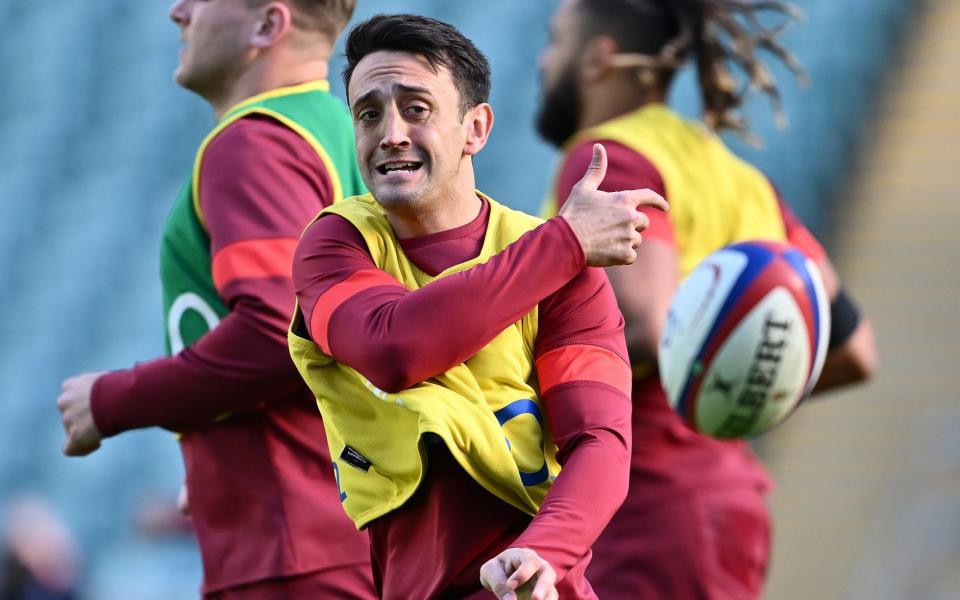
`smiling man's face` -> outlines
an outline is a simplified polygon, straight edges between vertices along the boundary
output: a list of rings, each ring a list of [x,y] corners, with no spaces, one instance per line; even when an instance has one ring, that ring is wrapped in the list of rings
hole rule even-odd
[[[349,84],[350,106],[354,121],[358,160],[364,181],[378,202],[388,209],[414,206],[453,197],[465,152],[469,126],[463,120],[460,94],[449,71],[441,66],[436,71],[423,56],[405,52],[377,51],[363,58],[357,65]]]

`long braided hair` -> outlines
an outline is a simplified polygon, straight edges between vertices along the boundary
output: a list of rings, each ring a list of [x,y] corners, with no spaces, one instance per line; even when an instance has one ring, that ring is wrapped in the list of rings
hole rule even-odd
[[[777,83],[760,56],[761,50],[770,53],[785,64],[802,83],[806,83],[806,75],[797,58],[780,44],[778,37],[792,21],[802,19],[804,15],[796,6],[784,0],[582,0],[580,7],[587,10],[588,32],[612,34],[624,52],[615,56],[615,66],[637,69],[641,82],[658,82],[666,88],[677,69],[689,59],[695,62],[706,124],[717,130],[728,129],[750,138],[748,125],[739,111],[750,89],[758,89],[771,100],[778,125],[785,126],[786,120]],[[731,67],[738,69],[744,74],[739,78]],[[763,18],[762,13],[771,13],[772,18]]]

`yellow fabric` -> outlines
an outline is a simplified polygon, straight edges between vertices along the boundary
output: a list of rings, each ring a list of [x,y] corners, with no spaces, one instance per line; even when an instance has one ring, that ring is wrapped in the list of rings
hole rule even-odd
[[[253,104],[284,96],[316,91],[330,92],[330,88],[329,81],[322,79],[297,84],[273,89],[256,95],[239,102],[228,109],[224,114],[229,114],[242,108]]]
[[[680,259],[681,275],[686,275],[708,255],[727,244],[753,239],[781,241],[786,240],[786,232],[775,192],[766,177],[757,169],[732,153],[715,134],[700,123],[684,119],[662,104],[652,104],[579,133],[565,145],[565,152],[588,140],[609,140],[617,142],[643,155],[655,166],[662,178],[670,205],[669,218],[674,228]],[[548,198],[542,212],[546,218],[556,211],[556,198]]]
[[[224,113],[226,115],[202,141],[195,156],[191,181],[194,210],[202,226],[206,229],[206,223],[201,210],[200,197],[200,174],[203,157],[208,146],[225,128],[234,122],[250,114],[261,114],[276,119],[305,139],[319,156],[331,181],[334,203],[341,201],[343,197],[342,184],[336,167],[321,143],[305,128],[289,118],[277,112],[254,104],[270,99],[312,91],[329,91],[329,83],[323,79],[302,84],[274,89],[252,97],[237,104]]]
[[[302,376],[317,397],[339,481],[343,506],[358,528],[402,505],[415,491],[424,474],[425,433],[438,435],[465,471],[495,496],[528,513],[534,515],[560,468],[555,459],[556,447],[546,428],[530,409],[508,420],[503,415],[518,407],[534,405],[542,416],[535,376],[533,354],[538,312],[536,308],[505,330],[470,359],[429,380],[394,395],[378,389],[356,371],[327,356],[311,341],[297,336],[299,313],[290,330],[289,343],[291,354]],[[370,194],[348,199],[325,210],[322,214],[337,214],[349,220],[362,235],[376,266],[401,281],[409,290],[416,290],[436,279],[419,270],[404,254],[382,209]],[[488,198],[490,211],[486,234],[480,256],[442,272],[440,278],[486,261],[542,221],[507,208]],[[366,471],[340,458],[346,445],[356,450],[372,464]]]

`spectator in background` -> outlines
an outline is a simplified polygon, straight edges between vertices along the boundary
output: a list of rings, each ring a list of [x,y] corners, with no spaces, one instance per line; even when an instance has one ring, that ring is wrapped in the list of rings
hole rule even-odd
[[[7,508],[2,529],[3,537],[0,547],[0,600],[73,600],[76,596],[77,588],[81,573],[81,558],[79,549],[71,532],[53,508],[40,497],[24,496],[12,501]]]
[[[337,37],[352,16],[354,0],[178,0],[169,12],[184,42],[176,82],[207,100],[219,121],[198,150],[193,171],[174,204],[163,235],[160,262],[169,356],[122,371],[85,374],[66,380],[57,403],[67,435],[64,453],[76,457],[98,449],[103,438],[141,427],[163,427],[178,432],[186,469],[186,490],[204,567],[203,595],[207,598],[264,600],[293,597],[374,598],[367,542],[342,512],[321,419],[313,397],[292,366],[285,342],[294,302],[291,272],[293,251],[303,227],[325,206],[364,190],[356,165],[350,117],[344,105],[328,92],[328,60]]]

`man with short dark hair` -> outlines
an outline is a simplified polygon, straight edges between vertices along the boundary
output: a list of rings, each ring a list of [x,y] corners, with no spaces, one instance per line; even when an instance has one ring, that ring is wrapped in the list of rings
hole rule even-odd
[[[595,598],[584,574],[593,541],[622,500],[629,454],[629,375],[619,314],[608,282],[597,266],[630,263],[647,222],[637,205],[666,206],[660,197],[646,190],[606,194],[595,191],[605,172],[605,155],[601,146],[560,216],[546,222],[508,209],[475,189],[472,157],[483,149],[493,125],[488,62],[470,41],[448,24],[412,15],[379,16],[357,26],[348,37],[346,81],[362,175],[371,193],[326,209],[305,232],[295,256],[294,274],[299,310],[290,331],[290,352],[321,407],[346,512],[369,533],[377,588],[384,599],[488,597],[480,583],[501,598],[515,598],[521,585],[536,598]]]
[[[352,15],[353,0],[178,0],[170,11],[184,42],[175,81],[207,100],[220,122],[197,151],[193,172],[171,210],[162,239],[161,270],[169,357],[106,374],[86,374],[67,380],[58,402],[68,438],[63,452],[76,456],[96,451],[102,438],[137,428],[158,426],[181,432],[190,513],[200,546],[204,571],[203,594],[208,599],[374,598],[367,544],[340,509],[322,423],[312,396],[291,365],[285,343],[294,301],[290,265],[301,229],[325,206],[364,190],[357,171],[349,117],[344,105],[328,93],[327,65],[336,37]]]

